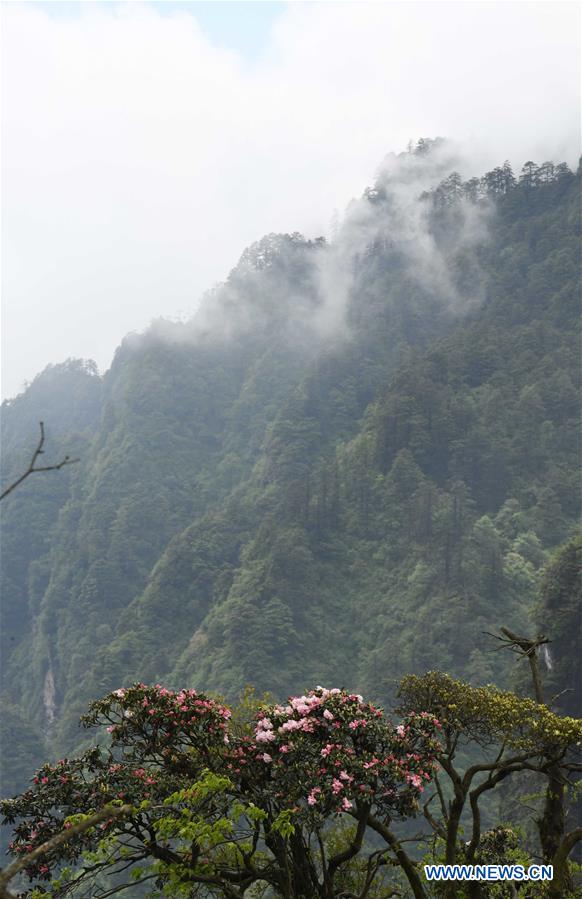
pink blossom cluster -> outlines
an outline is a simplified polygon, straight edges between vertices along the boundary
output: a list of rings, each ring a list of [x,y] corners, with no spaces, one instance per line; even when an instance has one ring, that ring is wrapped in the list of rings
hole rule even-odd
[[[153,729],[157,740],[169,746],[181,741],[189,742],[193,745],[200,745],[201,737],[217,738],[223,743],[229,743],[228,727],[231,711],[224,705],[192,689],[185,689],[175,692],[159,684],[150,686],[140,683],[128,688],[119,688],[94,706],[95,711],[110,722],[106,729],[112,736],[114,744],[125,743],[137,734]],[[98,717],[94,714],[94,720],[89,723],[96,723]]]
[[[415,721],[413,714],[396,727],[384,717],[382,710],[364,701],[360,695],[341,690],[318,687],[304,696],[291,697],[286,705],[277,704],[264,709],[255,722],[254,741],[238,748],[232,759],[231,770],[236,774],[254,761],[268,764],[270,783],[278,782],[281,788],[279,796],[288,795],[290,801],[305,801],[307,808],[326,813],[331,810],[341,813],[352,810],[359,800],[409,810],[432,775],[437,745],[434,738],[436,720],[424,715]],[[292,783],[301,783],[304,792],[300,797],[293,791]]]

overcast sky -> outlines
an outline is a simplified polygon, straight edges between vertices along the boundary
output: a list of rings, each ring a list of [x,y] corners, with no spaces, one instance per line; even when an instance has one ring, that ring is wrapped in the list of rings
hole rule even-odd
[[[346,3],[8,3],[3,4],[2,125],[2,240],[3,396],[12,396],[45,365],[71,356],[95,359],[103,371],[125,332],[144,329],[153,317],[190,313],[202,292],[225,277],[247,244],[272,231],[304,231],[309,237],[328,232],[332,214],[365,189],[385,153],[404,149],[409,139],[436,135],[452,137],[464,146],[474,175],[509,158],[517,168],[527,159],[577,162],[580,138],[580,5],[560,2]]]

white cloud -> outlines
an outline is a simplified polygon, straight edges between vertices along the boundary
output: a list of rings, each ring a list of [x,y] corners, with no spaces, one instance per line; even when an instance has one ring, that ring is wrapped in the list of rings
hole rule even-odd
[[[311,236],[326,230],[334,208],[341,209],[370,182],[385,152],[402,149],[411,137],[445,135],[463,143],[477,173],[508,158],[518,166],[527,158],[575,161],[579,148],[579,7],[573,3],[330,3],[290,3],[278,19],[265,55],[253,65],[210,43],[188,11],[162,15],[143,2],[107,8],[87,2],[80,16],[55,17],[38,5],[5,4],[3,38],[3,242],[4,392],[9,396],[46,364],[73,356],[89,356],[107,367],[116,344],[127,331],[144,327],[153,316],[193,309],[201,292],[225,276],[246,245],[268,232],[302,230]]]

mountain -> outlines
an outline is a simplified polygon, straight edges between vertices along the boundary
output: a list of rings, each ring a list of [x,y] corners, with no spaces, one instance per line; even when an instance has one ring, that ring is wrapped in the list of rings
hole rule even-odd
[[[564,165],[527,163],[517,180],[506,163],[481,178],[462,181],[446,143],[425,141],[406,154],[386,159],[373,186],[350,207],[332,240],[308,240],[298,234],[269,235],[247,249],[224,283],[206,295],[193,319],[184,323],[156,322],[144,335],[126,337],[103,378],[91,364],[72,360],[46,369],[21,395],[3,405],[3,480],[8,483],[28,461],[41,419],[47,423],[47,454],[70,453],[81,461],[58,472],[34,475],[3,502],[3,696],[7,705],[5,794],[21,789],[37,761],[39,734],[45,735],[40,755],[59,755],[83,745],[77,719],[92,698],[137,679],[238,695],[248,682],[281,696],[317,683],[345,685],[385,702],[402,674],[438,668],[474,681],[508,686],[512,669],[482,634],[503,624],[525,632],[538,626],[541,573],[551,553],[574,533],[579,513],[579,178]],[[549,632],[562,599],[545,588]]]

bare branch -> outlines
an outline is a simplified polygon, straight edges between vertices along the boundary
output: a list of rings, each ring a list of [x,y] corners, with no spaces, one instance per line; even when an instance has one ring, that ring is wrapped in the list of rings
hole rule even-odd
[[[496,637],[501,640],[505,647],[516,653],[520,656],[528,659],[530,666],[536,701],[541,704],[544,704],[543,688],[539,670],[538,662],[537,651],[541,645],[551,642],[546,636],[541,635],[534,640],[517,635],[505,627],[501,627],[500,630],[504,637]]]
[[[434,832],[438,834],[442,839],[446,840],[446,831],[443,825],[434,818],[429,809],[430,804],[437,794],[433,794],[423,806],[423,812],[424,816],[431,826]]]
[[[566,688],[553,695],[550,701],[550,706],[553,706],[558,699],[565,694],[574,692],[574,688]]]
[[[40,434],[38,443],[35,449],[28,467],[25,471],[0,494],[0,500],[4,499],[8,495],[26,479],[33,473],[58,470],[68,465],[74,464],[80,461],[78,458],[72,459],[67,455],[60,462],[50,465],[42,466],[36,464],[40,456],[44,454],[44,445],[45,441],[44,422],[39,422],[40,430]]]

